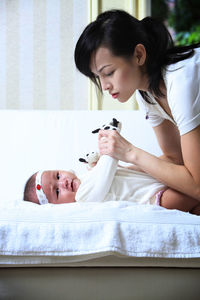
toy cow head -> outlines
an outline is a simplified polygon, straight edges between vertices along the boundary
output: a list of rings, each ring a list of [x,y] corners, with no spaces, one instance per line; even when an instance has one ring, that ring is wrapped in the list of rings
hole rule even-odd
[[[88,163],[89,167],[94,167],[99,159],[100,156],[98,152],[92,151],[88,153],[83,157],[85,158],[79,158],[80,163],[81,162]],[[117,130],[119,133],[121,129],[121,124],[117,119],[113,118],[111,122],[107,124],[105,124],[100,128],[93,130],[92,133],[97,133],[101,130]]]
[[[97,162],[99,160],[99,156],[100,157],[98,152],[96,152],[92,151],[92,152],[87,153],[84,158],[79,158],[80,163],[81,162],[88,163],[89,167],[92,167],[90,168],[94,167],[94,166]]]
[[[121,129],[121,124],[118,120],[117,122],[117,119],[113,118],[111,122],[107,124],[105,124],[100,128],[93,130],[92,133],[97,133],[101,130],[117,130],[119,133]]]

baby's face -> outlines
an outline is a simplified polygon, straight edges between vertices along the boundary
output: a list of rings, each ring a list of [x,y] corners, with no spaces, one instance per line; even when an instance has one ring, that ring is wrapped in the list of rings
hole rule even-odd
[[[59,170],[52,170],[48,171],[44,171],[42,175],[42,187],[45,194],[49,202],[54,204],[69,203],[75,202],[75,196],[80,184],[80,180],[76,177],[76,175],[70,172]]]

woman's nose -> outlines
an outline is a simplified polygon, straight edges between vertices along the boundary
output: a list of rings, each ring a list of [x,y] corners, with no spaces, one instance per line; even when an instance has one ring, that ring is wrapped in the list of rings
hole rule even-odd
[[[110,89],[111,85],[107,80],[101,80],[101,84],[102,90],[104,90],[105,91]]]

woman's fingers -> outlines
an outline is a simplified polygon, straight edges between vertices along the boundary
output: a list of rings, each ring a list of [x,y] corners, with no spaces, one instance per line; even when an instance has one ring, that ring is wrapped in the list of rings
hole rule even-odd
[[[133,145],[132,145],[120,135],[117,131],[109,130],[102,130],[99,132],[98,141],[99,151],[101,155],[109,155],[117,159],[128,162],[130,154],[130,151],[134,150],[133,149]]]
[[[98,140],[103,140],[110,135],[110,133],[114,132],[110,130],[100,130],[98,136]]]
[[[115,152],[116,149],[115,149],[117,142],[118,137],[119,139],[119,135],[116,131],[110,130],[102,130],[99,134],[99,149],[101,154],[107,154],[112,156],[113,152]]]

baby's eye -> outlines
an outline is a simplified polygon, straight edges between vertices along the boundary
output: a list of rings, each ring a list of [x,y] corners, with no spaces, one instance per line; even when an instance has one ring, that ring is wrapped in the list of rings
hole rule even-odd
[[[57,199],[59,195],[59,189],[57,187],[56,191]]]
[[[59,181],[60,177],[59,173],[57,173],[57,174],[57,178]]]

